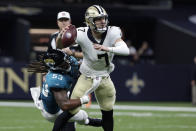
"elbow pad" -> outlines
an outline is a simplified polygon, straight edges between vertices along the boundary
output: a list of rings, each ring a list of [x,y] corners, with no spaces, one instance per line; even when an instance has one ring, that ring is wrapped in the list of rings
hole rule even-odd
[[[120,41],[115,43],[115,47],[108,47],[109,51],[110,52],[111,52],[118,55],[129,55],[130,54],[129,49],[124,41]]]

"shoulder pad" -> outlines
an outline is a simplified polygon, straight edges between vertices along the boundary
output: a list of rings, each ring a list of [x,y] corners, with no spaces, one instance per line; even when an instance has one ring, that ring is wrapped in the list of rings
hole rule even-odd
[[[110,33],[111,31],[112,38],[118,39],[122,37],[122,33],[120,28],[116,26],[110,26],[109,29]]]

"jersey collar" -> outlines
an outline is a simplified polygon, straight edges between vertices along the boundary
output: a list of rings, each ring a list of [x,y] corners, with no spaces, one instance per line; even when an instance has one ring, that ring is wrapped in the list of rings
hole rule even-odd
[[[93,36],[90,28],[89,27],[87,34],[88,38],[94,43],[96,43],[102,45],[105,39],[108,29],[107,27],[107,29],[103,34],[102,32],[101,41],[99,42],[97,42]]]

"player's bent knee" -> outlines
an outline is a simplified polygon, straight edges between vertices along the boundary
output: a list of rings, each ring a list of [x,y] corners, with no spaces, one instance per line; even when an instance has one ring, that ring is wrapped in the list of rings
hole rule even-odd
[[[50,122],[54,122],[56,118],[56,116],[54,115],[49,115],[43,112],[41,112],[42,116],[47,120]]]
[[[114,98],[109,102],[105,102],[101,104],[100,103],[100,108],[103,110],[108,111],[113,110],[113,107],[115,102],[115,98]]]
[[[100,108],[105,111],[108,111],[113,110],[113,106],[115,105],[111,104],[103,104],[105,105],[100,105]]]
[[[47,112],[44,110],[42,110],[41,113],[44,118],[50,122],[52,122],[53,123],[56,119],[59,114],[63,112],[61,111],[59,111],[59,112],[55,114],[51,114]]]
[[[103,110],[108,111],[112,110],[115,103],[115,98],[116,98],[114,94],[112,97],[105,97],[105,100],[102,100],[99,105],[101,106],[99,107]]]

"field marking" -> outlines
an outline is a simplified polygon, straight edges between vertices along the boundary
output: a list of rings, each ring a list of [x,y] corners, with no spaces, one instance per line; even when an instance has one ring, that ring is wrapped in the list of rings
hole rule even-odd
[[[114,114],[114,116],[124,116],[139,117],[191,117],[196,118],[196,114],[190,113],[192,114],[188,113],[190,114],[186,113],[168,114],[160,113],[142,112],[144,113],[136,112],[123,112],[115,111]],[[101,115],[101,113],[99,112],[91,112],[93,111],[87,113],[90,115]]]
[[[0,106],[4,106],[13,107],[35,107],[34,104],[35,103],[29,102],[30,103],[24,102],[0,102]]]
[[[0,129],[12,130],[15,129],[23,129],[32,128],[36,128],[33,126],[3,126],[5,127],[0,127]]]
[[[143,110],[147,111],[145,110],[150,111],[172,111],[179,112],[177,111],[181,112],[179,111],[192,112],[196,112],[196,107],[174,107],[158,106],[137,106],[121,105],[116,105],[115,104],[114,109],[123,110],[135,110],[139,111],[137,110],[143,111]],[[91,104],[90,109],[99,109],[99,106],[97,105],[92,105]]]
[[[188,125],[158,125],[160,126],[155,126],[151,128],[162,128],[160,129],[167,128],[186,128],[190,129],[191,128],[195,129],[196,127],[196,126]]]
[[[165,125],[151,126],[138,126],[132,125],[134,126],[129,125],[131,126],[128,126],[128,128],[133,129],[141,129],[145,128],[152,129],[167,129],[172,128],[177,129],[175,128],[183,129],[187,129],[185,128],[191,129],[189,128],[193,129],[196,129],[196,126],[190,125]],[[125,127],[120,127],[123,128]]]
[[[190,112],[196,112],[196,107],[174,107],[158,106],[137,106],[121,105],[116,105],[115,104],[114,109],[119,110],[130,110],[145,111],[168,111],[183,112],[181,111]],[[35,103],[19,102],[0,102],[0,106],[16,107],[35,107],[34,104]],[[89,109],[99,109],[99,107],[100,106],[92,104],[94,105],[91,105]]]
[[[31,121],[31,123],[34,123],[34,124],[39,124],[39,123],[48,123],[48,121],[44,119],[43,120],[26,120],[26,119],[17,119],[17,120],[12,120],[12,122],[17,123],[17,122],[20,122],[20,123],[26,123],[27,121]],[[0,119],[0,123],[5,121]],[[3,117],[5,117],[5,115]],[[0,128],[1,128],[1,125]],[[1,115],[2,116],[2,115]],[[7,115],[6,115],[7,116]]]

